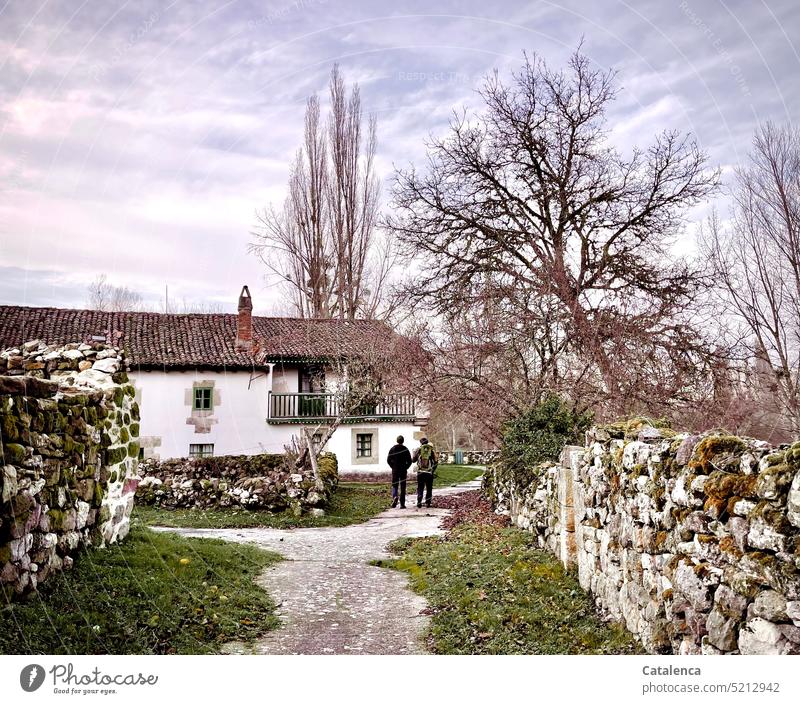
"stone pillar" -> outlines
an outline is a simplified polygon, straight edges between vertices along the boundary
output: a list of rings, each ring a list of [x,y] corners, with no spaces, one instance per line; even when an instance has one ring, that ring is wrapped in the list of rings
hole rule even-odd
[[[559,556],[565,567],[570,567],[575,565],[577,561],[577,547],[575,531],[575,513],[573,467],[580,459],[584,451],[584,447],[576,446],[565,446],[561,455],[557,481],[558,499],[560,514],[560,545]]]

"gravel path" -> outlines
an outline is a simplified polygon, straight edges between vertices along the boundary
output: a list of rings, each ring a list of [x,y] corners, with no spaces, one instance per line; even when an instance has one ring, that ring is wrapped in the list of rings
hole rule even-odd
[[[364,523],[343,527],[310,528],[285,530],[262,528],[234,529],[166,529],[184,536],[220,538],[234,542],[251,543],[283,555],[286,559],[265,570],[256,581],[275,599],[283,626],[252,644],[230,643],[225,652],[271,654],[412,654],[425,652],[421,637],[428,624],[428,617],[421,613],[427,605],[425,599],[409,591],[407,574],[368,565],[371,560],[390,557],[385,547],[395,539],[440,534],[440,520],[450,512],[445,509],[416,509],[412,500],[407,509],[390,509]],[[435,490],[435,495],[455,494],[480,487],[480,479],[456,486]]]

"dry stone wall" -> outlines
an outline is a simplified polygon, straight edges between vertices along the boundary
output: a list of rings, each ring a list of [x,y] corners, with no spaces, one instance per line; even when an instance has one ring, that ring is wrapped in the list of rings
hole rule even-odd
[[[278,511],[289,509],[297,513],[322,510],[328,503],[338,483],[336,455],[326,454],[319,458],[317,477],[310,465],[301,470],[291,466],[284,455],[264,454],[252,456],[222,456],[196,459],[146,460],[140,463],[141,482],[138,487],[136,497],[139,503],[170,508],[222,508],[236,506],[248,509]]]
[[[487,477],[487,488],[500,512],[507,511],[518,526],[536,533],[541,545],[559,554],[567,565],[577,565],[579,580],[607,615],[624,623],[650,652],[690,654],[791,654],[800,653],[800,443],[775,449],[761,441],[718,433],[695,435],[654,428],[643,423],[593,428],[587,435],[586,447],[566,452],[560,464],[539,467],[531,484],[518,487],[513,474],[495,465]]]
[[[462,455],[463,459],[463,464],[470,465],[486,465],[495,460],[500,452],[496,450],[465,450]],[[440,464],[450,464],[454,462],[456,455],[454,451],[441,450],[437,452]]]
[[[122,352],[101,344],[74,344],[54,349],[34,340],[21,347],[0,352],[0,590],[15,596],[28,594],[52,574],[71,567],[74,553],[87,546],[100,546],[120,540],[127,534],[137,480],[138,431],[139,417],[133,387],[128,381]]]

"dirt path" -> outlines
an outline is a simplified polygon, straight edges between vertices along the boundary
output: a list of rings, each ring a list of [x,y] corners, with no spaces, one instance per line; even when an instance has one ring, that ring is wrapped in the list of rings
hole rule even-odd
[[[282,554],[286,559],[263,572],[256,581],[275,598],[283,627],[269,633],[254,644],[234,643],[228,645],[225,652],[276,654],[409,654],[425,652],[421,637],[428,624],[428,617],[420,614],[427,604],[423,598],[410,592],[405,573],[369,566],[371,560],[389,557],[386,548],[394,539],[439,534],[441,518],[449,513],[446,509],[419,509],[411,508],[387,510],[367,522],[350,526],[285,530],[261,528],[237,529],[167,529],[189,537],[214,537],[236,542],[250,543]],[[435,490],[436,495],[454,494],[480,487],[480,479],[457,486]]]

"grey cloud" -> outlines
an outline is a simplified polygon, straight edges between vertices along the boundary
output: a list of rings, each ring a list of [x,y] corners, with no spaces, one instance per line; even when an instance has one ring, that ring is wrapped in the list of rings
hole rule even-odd
[[[443,134],[453,109],[481,109],[476,90],[485,74],[496,68],[505,76],[521,62],[523,52],[538,52],[557,65],[584,39],[584,50],[599,68],[619,68],[622,91],[610,115],[622,148],[648,143],[664,127],[693,131],[715,164],[730,165],[743,158],[758,120],[785,120],[800,108],[797,53],[790,41],[800,23],[800,10],[792,0],[711,4],[695,0],[599,3],[571,0],[556,4],[519,1],[501,3],[409,0],[388,6],[362,0],[193,1],[49,3],[25,30],[39,6],[31,3],[6,3],[0,17],[0,258],[3,302],[55,300],[72,304],[83,299],[85,283],[102,270],[156,299],[167,282],[189,300],[224,299],[244,280],[257,287],[263,269],[245,252],[255,208],[281,200],[290,161],[300,141],[304,99],[313,91],[324,95],[330,67],[337,60],[349,79],[360,79],[365,106],[379,116],[380,164],[388,184],[391,165],[422,161],[426,136]],[[266,306],[275,304],[275,286],[259,285]]]

